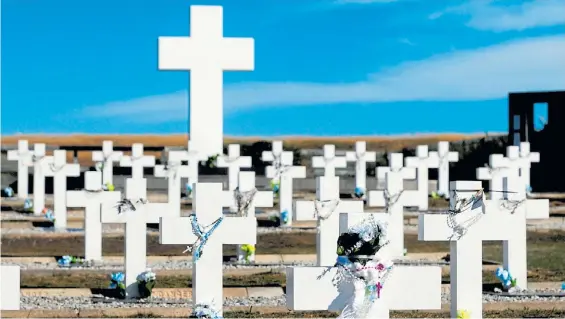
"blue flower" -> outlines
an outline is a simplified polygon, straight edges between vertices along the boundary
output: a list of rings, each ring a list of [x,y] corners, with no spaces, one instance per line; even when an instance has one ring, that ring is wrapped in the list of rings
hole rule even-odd
[[[360,187],[356,187],[354,192],[356,197],[358,198],[362,198],[365,194],[364,191],[364,189]]]
[[[28,198],[29,199],[25,199],[24,202],[23,209],[27,211],[32,209],[33,208],[33,204],[32,200]]]
[[[60,266],[69,267],[72,262],[72,257],[68,255],[65,255],[57,261],[58,265]]]
[[[125,275],[122,272],[118,272],[116,273],[112,273],[111,276],[111,282],[109,288],[111,289],[116,289],[121,282],[122,284],[125,279]]]
[[[347,256],[338,256],[336,262],[337,265],[343,266],[347,266],[351,264],[351,262]]]
[[[7,197],[12,197],[14,196],[14,192],[12,188],[11,187],[7,187],[3,189],[4,192]]]
[[[281,222],[282,220],[283,224],[287,224],[288,222],[288,212],[289,211],[285,210],[280,213],[281,217]]]

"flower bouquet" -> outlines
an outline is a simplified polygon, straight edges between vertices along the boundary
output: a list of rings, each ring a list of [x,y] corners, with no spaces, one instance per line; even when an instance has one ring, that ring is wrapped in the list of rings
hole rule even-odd
[[[192,188],[192,184],[189,182],[188,181],[185,185],[185,197],[187,198],[191,198],[193,189]]]
[[[3,194],[7,197],[11,198],[14,197],[14,190],[10,187],[5,187],[3,190]]]
[[[242,253],[238,252],[238,256],[240,259],[240,261],[245,261],[246,263],[250,263],[255,261],[255,245],[247,244],[245,244],[238,247],[241,251],[241,252]]]
[[[67,255],[61,257],[61,258],[57,260],[57,263],[59,267],[70,267],[73,265],[81,265],[85,263],[85,259],[73,256]]]
[[[365,197],[365,193],[364,189],[360,187],[356,187],[354,191],[354,196],[359,199],[364,199]]]
[[[347,233],[343,233],[339,236],[337,252],[338,256],[335,266],[338,270],[333,280],[334,285],[338,287],[343,284],[353,284],[355,291],[349,302],[344,309],[340,318],[369,318],[376,301],[381,298],[381,293],[385,283],[393,268],[393,262],[386,259],[380,251],[388,242],[386,238],[386,225],[376,221],[372,217],[350,228]]]
[[[115,186],[111,183],[107,182],[109,183],[105,183],[102,188],[105,191],[113,191],[115,190]]]
[[[504,291],[510,292],[514,292],[520,289],[517,285],[517,281],[516,278],[513,278],[509,271],[499,266],[495,272],[496,277],[500,280]]]
[[[221,319],[223,318],[219,313],[218,311],[213,308],[213,307],[207,304],[200,303],[195,305],[193,312],[189,318],[204,318],[217,319]]]
[[[109,287],[109,289],[113,289],[115,293],[115,297],[122,299],[125,299],[126,295],[126,288],[124,283],[125,277],[125,276],[122,272],[118,272],[116,273],[112,273],[110,277],[111,281]]]
[[[28,198],[24,200],[23,208],[24,212],[29,213],[33,212],[33,201],[30,199]]]
[[[54,223],[55,223],[55,219],[56,221],[54,214],[52,210],[47,208],[45,208],[42,210],[42,214],[50,221]]]
[[[270,186],[276,198],[277,195],[278,196],[280,188],[280,182],[277,180],[273,179],[272,181],[271,179]]]
[[[139,291],[140,298],[146,298],[151,297],[152,291],[155,285],[156,281],[156,274],[151,271],[152,270],[148,268],[145,272],[142,273],[137,276],[138,291]]]

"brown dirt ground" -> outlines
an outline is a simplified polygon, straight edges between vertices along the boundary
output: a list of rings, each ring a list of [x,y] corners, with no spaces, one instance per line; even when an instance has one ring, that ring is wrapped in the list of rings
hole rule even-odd
[[[234,143],[241,144],[249,144],[263,140],[283,140],[286,146],[302,149],[307,148],[321,148],[325,144],[334,144],[339,149],[352,149],[356,141],[366,140],[368,150],[399,150],[405,147],[413,147],[423,144],[432,144],[441,141],[447,141],[451,142],[479,138],[485,134],[430,134],[428,135],[410,135],[385,137],[381,136],[357,137],[292,137],[294,136],[272,138],[250,137],[245,138],[227,137],[223,140],[225,145]],[[116,146],[130,146],[134,143],[142,143],[147,146],[187,146],[188,134],[168,135],[78,135],[26,135],[4,136],[0,140],[1,144],[16,145],[18,140],[26,139],[30,144],[37,143],[45,143],[49,145],[70,146],[75,145],[92,146],[101,146],[104,140],[112,140]],[[79,152],[79,163],[89,164],[92,162],[90,152]],[[160,154],[147,151],[147,155],[159,156]],[[72,154],[68,152],[68,160],[72,160]]]

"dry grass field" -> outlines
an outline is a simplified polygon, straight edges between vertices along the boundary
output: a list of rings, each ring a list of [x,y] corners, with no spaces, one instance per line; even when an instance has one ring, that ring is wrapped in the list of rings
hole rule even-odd
[[[239,144],[250,144],[259,141],[283,140],[286,147],[292,147],[300,149],[311,149],[322,148],[324,144],[335,144],[337,149],[352,149],[356,141],[366,141],[368,150],[399,150],[406,147],[413,147],[423,144],[433,144],[439,141],[447,141],[452,142],[480,138],[485,134],[418,134],[417,135],[385,136],[335,137],[313,137],[285,136],[276,138],[248,137],[227,137],[223,140],[225,145],[234,143]],[[56,146],[101,146],[104,140],[112,140],[116,146],[129,146],[134,143],[142,143],[147,146],[186,146],[188,141],[188,135],[183,134],[169,135],[77,135],[25,135],[3,136],[1,140],[1,145],[16,145],[18,140],[27,139],[30,144],[37,143],[43,143]],[[80,164],[91,164],[91,152],[79,152],[79,160]],[[146,154],[160,156],[160,154],[149,152]],[[70,161],[72,156],[69,152],[68,156]]]

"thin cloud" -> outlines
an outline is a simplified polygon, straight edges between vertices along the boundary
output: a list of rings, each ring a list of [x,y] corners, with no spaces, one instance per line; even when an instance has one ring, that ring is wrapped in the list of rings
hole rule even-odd
[[[379,73],[369,75],[365,81],[351,83],[261,82],[248,82],[226,85],[224,95],[224,106],[226,114],[252,109],[275,107],[321,105],[344,103],[366,103],[416,101],[478,101],[505,98],[509,92],[528,91],[561,90],[565,88],[565,38],[561,35],[524,39],[469,51],[456,51],[419,61],[407,62]],[[188,100],[187,91],[164,94],[86,108],[81,116],[105,117],[128,116],[130,120],[141,122],[157,122],[186,120]]]
[[[548,27],[560,25],[565,25],[565,0],[536,0],[527,2],[517,5],[502,5],[503,2],[498,2],[486,0],[474,0],[460,6],[448,8],[442,11],[431,14],[428,18],[432,20],[438,19],[447,14],[453,14],[469,16],[466,25],[472,28],[480,30],[486,30],[498,32],[516,30],[520,31],[540,27]]]

